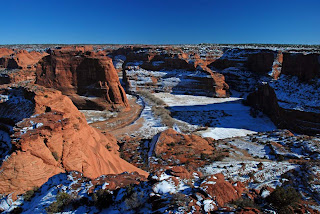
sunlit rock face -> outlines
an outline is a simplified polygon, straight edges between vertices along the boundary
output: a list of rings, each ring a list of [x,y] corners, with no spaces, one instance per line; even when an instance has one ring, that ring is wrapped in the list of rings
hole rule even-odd
[[[4,68],[13,69],[22,69],[35,70],[36,68],[37,62],[43,57],[49,54],[45,53],[47,52],[30,51],[30,52],[26,50],[15,50],[15,51],[11,49],[1,48],[0,53],[0,67]]]
[[[126,171],[131,172],[136,171],[142,175],[146,176],[149,174],[137,168],[120,158],[117,149],[118,148],[116,139],[110,134],[104,134],[93,128],[88,125],[83,114],[79,112],[70,99],[59,91],[35,85],[30,85],[23,88],[12,88],[8,87],[1,89],[3,101],[0,105],[0,114],[3,124],[12,125],[13,129],[7,131],[12,133],[11,140],[12,145],[8,144],[11,150],[11,154],[3,161],[0,170],[0,194],[6,195],[11,193],[15,196],[44,183],[51,177],[62,172],[71,171],[77,171],[83,173],[84,176],[93,179],[104,174],[118,174]]]
[[[77,95],[93,96],[100,97],[108,103],[110,107],[121,108],[129,108],[128,101],[125,92],[120,84],[118,76],[112,62],[112,59],[106,56],[96,55],[92,52],[84,52],[67,48],[63,49],[52,50],[49,55],[41,60],[37,68],[37,78],[36,83],[47,87],[51,87],[60,90],[64,94],[74,97]],[[79,97],[73,99],[74,102],[80,104]]]
[[[193,51],[187,52],[179,48],[165,47],[161,48],[151,47],[132,47],[130,48],[124,48],[113,51],[109,54],[114,60],[115,65],[119,68],[122,64],[123,76],[123,81],[126,87],[127,91],[132,92],[143,90],[148,90],[156,92],[170,92],[178,94],[187,94],[202,95],[214,97],[229,97],[229,88],[225,81],[224,76],[216,72],[212,72],[206,65],[214,60],[211,58],[203,58],[197,53]]]

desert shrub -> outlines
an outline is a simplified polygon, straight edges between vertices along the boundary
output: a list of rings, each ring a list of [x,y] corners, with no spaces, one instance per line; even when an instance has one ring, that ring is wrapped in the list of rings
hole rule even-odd
[[[203,160],[208,160],[209,159],[209,155],[205,153],[201,153],[200,155],[200,159]]]
[[[301,200],[301,196],[294,188],[290,187],[286,188],[280,187],[279,186],[266,198],[267,202],[271,203],[278,211],[280,213],[286,213],[286,211],[288,211],[289,206],[293,207]]]
[[[108,151],[111,151],[112,149],[112,147],[108,144],[105,146]]]
[[[259,170],[262,170],[264,165],[263,164],[261,161],[257,166]]]
[[[223,157],[227,157],[226,156],[222,154],[219,154],[217,155],[211,160],[216,161],[221,161],[225,158]]]
[[[161,106],[162,107],[156,106],[152,106],[151,111],[152,109],[153,114],[157,117],[160,118],[163,124],[169,127],[173,127],[173,126],[175,122],[175,121],[170,115],[171,112],[163,107]]]
[[[165,108],[166,104],[165,103],[162,99],[156,97],[151,93],[147,91],[139,91],[138,94],[144,97],[152,107],[151,109],[153,113],[156,117],[160,118],[163,124],[169,127],[173,127],[173,125],[177,122],[170,116],[171,112],[167,109]]]
[[[49,213],[53,213],[62,212],[65,207],[69,205],[72,201],[73,200],[72,196],[67,193],[63,192],[59,192],[56,196],[56,201],[49,205],[50,206],[46,208],[46,211]]]
[[[144,193],[142,192],[134,192],[129,195],[131,196],[129,196],[125,199],[125,203],[127,207],[129,210],[138,208],[139,207],[142,205],[143,205],[143,201]]]
[[[34,196],[37,191],[38,191],[39,187],[33,187],[33,189],[32,190],[28,190],[23,196],[24,200],[27,201],[31,201],[31,200]]]
[[[97,208],[102,209],[109,207],[110,205],[113,201],[113,194],[108,190],[99,189],[97,192],[93,193],[92,197],[94,204]]]
[[[255,175],[254,177],[255,172],[253,171],[252,171],[248,173],[249,178],[251,179],[255,179]]]
[[[232,202],[232,204],[236,205],[237,207],[246,208],[244,207],[249,207],[259,209],[261,208],[252,200],[248,198],[239,198],[239,199]]]
[[[172,195],[172,203],[176,204],[179,207],[187,207],[191,200],[188,196],[182,193],[179,192]]]
[[[175,143],[173,142],[169,143],[168,142],[167,146],[172,147],[176,146],[175,145]]]
[[[23,208],[21,207],[16,207],[9,213],[12,214],[19,214],[23,212]]]
[[[55,152],[52,152],[52,154],[56,161],[58,161],[59,160],[59,156],[58,156],[57,152],[53,151]]]
[[[145,91],[139,91],[138,94],[142,96],[150,102],[152,102],[152,104],[159,105],[166,105],[164,101],[161,99],[154,96],[151,92]]]

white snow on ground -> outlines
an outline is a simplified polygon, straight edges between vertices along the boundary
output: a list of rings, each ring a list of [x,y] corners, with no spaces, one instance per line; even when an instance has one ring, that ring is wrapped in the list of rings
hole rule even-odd
[[[270,149],[268,146],[260,144],[256,142],[246,141],[239,139],[235,139],[231,141],[228,143],[234,146],[235,146],[240,149],[246,150],[250,155],[259,157],[260,158],[269,158],[270,160],[270,154],[269,156],[270,150]]]
[[[294,109],[304,111],[320,112],[320,79],[315,79],[311,84],[305,83],[300,82],[297,77],[293,76],[288,76],[281,74],[279,79],[270,83],[270,86],[274,88],[281,107],[288,109]]]
[[[157,118],[155,118],[152,112],[151,107],[144,99],[140,97],[137,101],[138,104],[144,106],[140,116],[132,125],[134,125],[137,123],[139,123],[139,120],[144,119],[143,126],[139,128],[140,129],[136,131],[131,134],[131,135],[138,136],[148,139],[152,138],[152,137],[161,132],[167,129],[167,127],[166,127],[161,124],[161,120]]]
[[[171,193],[175,193],[177,192],[176,187],[174,183],[167,180],[163,180],[165,181],[162,181],[158,183],[153,187],[153,191],[156,193],[163,194],[169,193],[173,194]]]
[[[14,209],[14,208],[23,203],[22,208],[23,206],[23,213],[29,214],[40,213],[47,213],[45,209],[47,207],[56,200],[56,196],[59,191],[65,192],[71,195],[77,195],[78,199],[84,196],[87,196],[89,188],[93,186],[90,181],[84,182],[79,181],[76,177],[72,177],[70,173],[68,174],[59,174],[52,177],[46,183],[41,186],[41,188],[35,195],[30,202],[28,201],[23,201],[23,197],[19,197],[14,203],[9,196],[8,198],[1,199],[0,203],[0,207],[6,211],[3,213],[8,213]],[[88,210],[84,209],[84,207],[79,207],[78,210],[67,212],[64,213],[94,213],[98,211],[93,207]],[[82,184],[75,189],[74,184]],[[76,175],[79,172],[71,172]]]
[[[249,188],[260,189],[263,187],[268,186],[274,188],[280,185],[285,181],[281,177],[281,175],[290,170],[294,169],[298,167],[298,165],[287,162],[279,162],[273,161],[275,162],[265,161],[261,162],[263,166],[260,171],[257,166],[260,162],[254,161],[240,161],[231,160],[227,161],[216,161],[211,164],[200,169],[205,175],[210,175],[218,173],[222,173],[227,179],[231,179],[234,181],[249,182]],[[250,178],[249,174],[251,174],[253,177]]]
[[[154,96],[163,100],[169,107],[177,106],[181,106],[200,105],[204,105],[216,103],[221,103],[234,101],[243,99],[241,98],[236,97],[222,98],[217,98],[202,96],[182,95],[177,95],[166,93],[153,93]]]
[[[160,98],[168,105],[170,110],[173,114],[174,118],[188,123],[192,125],[208,126],[208,129],[197,133],[204,137],[211,137],[215,139],[220,139],[238,136],[244,136],[248,134],[252,134],[258,132],[274,130],[276,128],[269,118],[262,115],[255,118],[250,115],[250,107],[242,105],[242,98],[237,97],[223,98],[213,98],[201,96],[183,95],[176,95],[165,93],[154,93],[156,97]]]
[[[85,115],[88,125],[89,124],[102,121],[105,121],[112,117],[116,117],[118,113],[117,112],[113,112],[106,110],[102,111],[92,110],[78,110],[81,112]]]
[[[126,75],[129,80],[130,91],[136,92],[141,89],[145,89],[166,92],[170,92],[178,94],[183,94],[192,91],[193,94],[204,95],[211,94],[212,92],[211,90],[207,90],[201,89],[202,84],[204,86],[206,81],[201,80],[206,80],[211,78],[211,76],[204,72],[200,71],[173,70],[150,71],[140,68],[137,66],[132,67],[128,67],[126,71]],[[158,80],[154,83],[154,78]],[[193,85],[198,87],[192,87]]]

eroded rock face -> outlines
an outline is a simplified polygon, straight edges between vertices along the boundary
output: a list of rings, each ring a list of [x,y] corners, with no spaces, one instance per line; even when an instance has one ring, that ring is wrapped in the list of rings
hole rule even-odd
[[[237,200],[246,189],[244,185],[240,182],[237,182],[233,184],[225,180],[224,175],[222,174],[217,174],[209,176],[201,183],[200,188],[203,190],[208,194],[211,199],[214,199],[219,207],[223,207],[226,203]]]
[[[47,87],[51,87],[60,90],[63,94],[70,95],[88,95],[101,97],[109,103],[113,107],[122,107],[129,108],[127,97],[120,83],[115,69],[112,63],[112,59],[108,57],[96,55],[91,52],[86,52],[86,54],[81,51],[75,51],[67,49],[58,50],[53,50],[50,55],[43,58],[39,63],[37,70],[37,78],[36,83]],[[73,102],[77,102],[74,98]]]
[[[196,169],[200,166],[205,164],[205,161],[209,160],[210,158],[214,159],[215,156],[216,158],[215,149],[213,145],[213,138],[203,138],[199,136],[193,134],[189,135],[179,133],[172,129],[168,129],[160,133],[156,142],[154,150],[155,156],[164,161],[161,165],[168,165],[170,166],[178,164],[186,164],[188,169]],[[156,170],[158,166],[152,166],[150,163],[150,167]],[[178,175],[180,173],[177,171]]]
[[[152,47],[131,47],[129,48],[121,48],[110,53],[113,57],[118,68],[122,62],[122,69],[124,74],[123,79],[126,86],[126,90],[130,92],[133,91],[145,90],[145,89],[158,92],[169,92],[181,94],[187,93],[192,94],[219,97],[229,97],[229,87],[226,82],[223,75],[212,71],[207,66],[208,62],[212,62],[212,59],[208,60],[199,56],[199,54],[192,52],[184,52],[182,49],[169,47],[158,48]]]
[[[79,171],[85,176],[92,179],[96,178],[104,174],[118,174],[126,171],[131,172],[135,171],[146,177],[149,174],[137,168],[120,158],[118,152],[117,141],[113,136],[108,134],[104,135],[97,130],[88,125],[83,114],[78,111],[69,98],[61,94],[61,92],[51,89],[47,89],[36,85],[32,85],[26,88],[15,89],[26,95],[20,99],[30,104],[30,111],[28,115],[23,115],[15,119],[14,134],[10,137],[12,138],[13,152],[2,164],[0,171],[0,194],[6,194],[13,193],[13,196],[20,194],[36,186],[40,186],[48,180],[52,176],[62,172],[71,171]],[[15,111],[19,111],[19,105],[23,106],[17,97],[17,102],[12,101],[12,105],[18,106],[11,109],[15,115]],[[9,96],[12,89],[2,89]],[[4,106],[9,101],[4,101]]]
[[[298,133],[307,134],[311,135],[320,133],[320,114],[315,112],[300,111],[293,109],[285,109],[279,106],[277,97],[273,88],[268,84],[263,84],[254,92],[248,95],[247,99],[247,103],[257,109],[268,115],[278,128],[288,129]]]
[[[4,68],[13,69],[25,69],[34,70],[36,69],[36,65],[40,59],[49,54],[46,54],[48,53],[33,51],[29,52],[25,50],[19,50],[15,52],[11,52],[11,51],[7,49],[7,51],[2,51],[3,55],[0,59],[0,67]],[[0,55],[1,57],[1,52]]]
[[[291,75],[296,76],[302,81],[308,81],[320,76],[320,54],[312,53],[312,54],[294,53],[283,53],[283,62],[281,74],[282,73],[287,75]]]
[[[221,57],[216,60],[207,66],[219,69],[225,69],[231,67],[237,67],[254,72],[255,73],[265,74],[271,71],[272,67],[276,54],[274,51],[268,50],[241,49],[238,48],[231,49],[226,49]]]
[[[0,57],[7,56],[9,56],[15,52],[11,49],[5,48],[0,48]]]

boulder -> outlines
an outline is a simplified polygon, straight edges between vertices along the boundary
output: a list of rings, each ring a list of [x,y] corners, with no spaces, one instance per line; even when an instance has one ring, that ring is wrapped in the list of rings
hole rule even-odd
[[[238,182],[234,185],[224,179],[224,175],[222,174],[214,174],[216,175],[211,175],[206,178],[201,184],[200,187],[203,191],[207,193],[211,199],[215,200],[219,207],[223,207],[226,203],[231,202],[240,198],[242,193],[245,189],[244,184],[243,186],[241,182]]]

